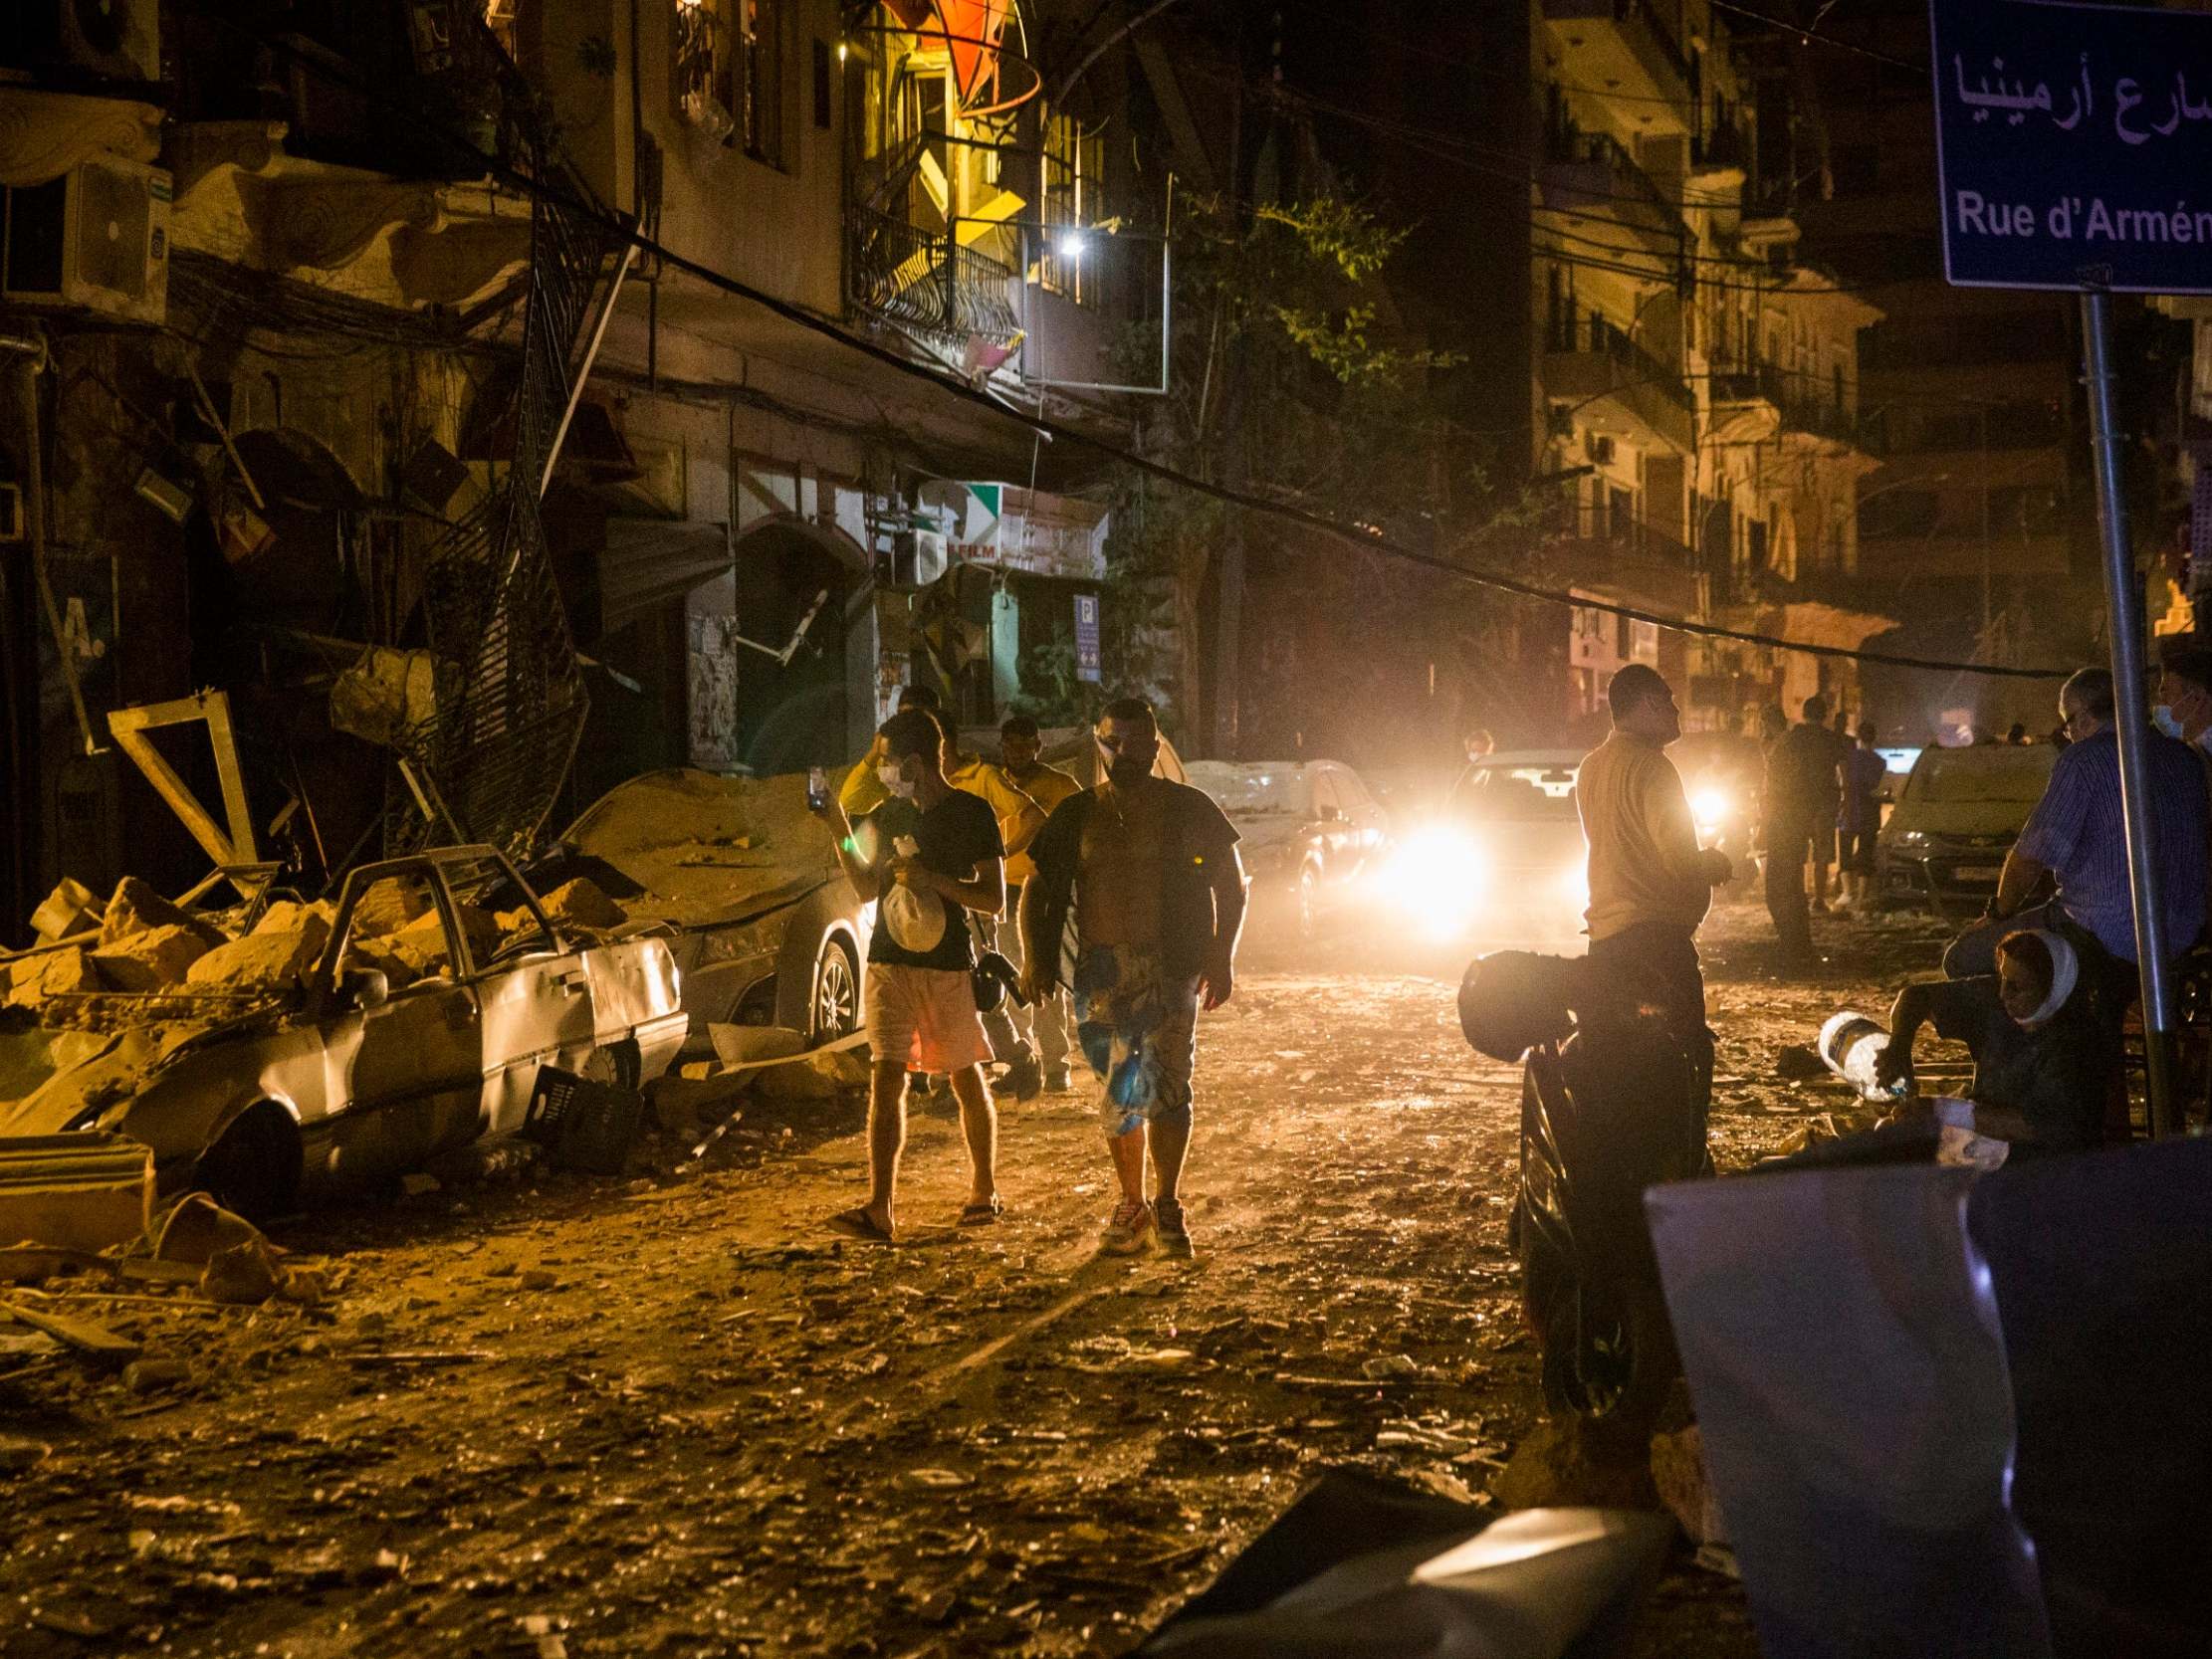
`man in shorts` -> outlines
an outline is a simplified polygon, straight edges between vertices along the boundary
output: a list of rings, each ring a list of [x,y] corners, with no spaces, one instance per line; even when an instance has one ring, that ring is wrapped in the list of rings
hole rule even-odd
[[[1161,743],[1154,712],[1141,698],[1109,704],[1096,732],[1107,780],[1060,803],[1032,847],[1037,873],[1025,886],[1021,917],[1025,991],[1034,1002],[1062,982],[1061,941],[1071,907],[1078,935],[1071,990],[1081,1048],[1101,1084],[1101,1112],[1121,1194],[1101,1239],[1106,1254],[1136,1254],[1156,1239],[1170,1255],[1194,1254],[1179,1189],[1191,1134],[1197,1015],[1227,1003],[1233,990],[1233,957],[1247,902],[1235,831],[1210,796],[1153,774]],[[1149,1151],[1156,1181],[1148,1202],[1144,1174]]]
[[[1071,1088],[1069,1058],[1074,1045],[1066,993],[1055,991],[1039,1002],[1010,1010],[1014,1031],[1035,1071],[1042,1093],[1061,1093]],[[1082,791],[1082,784],[1071,774],[1041,761],[1041,735],[1035,720],[1018,714],[1005,720],[1000,728],[1002,775],[1047,815],[1064,800]],[[1032,857],[1008,843],[1008,910],[1018,918],[1021,891],[1037,872]],[[1000,932],[1017,972],[1025,963],[1017,925]],[[1018,1098],[1028,1098],[1019,1082],[1009,1083]],[[1018,1061],[1012,1075],[1027,1077]]]
[[[988,1224],[1000,1213],[995,1180],[995,1116],[982,1068],[993,1056],[976,1004],[971,974],[975,960],[968,912],[995,915],[1004,903],[1003,848],[991,806],[946,781],[940,726],[927,711],[907,708],[881,727],[879,777],[888,798],[854,826],[834,800],[819,811],[835,837],[839,863],[858,898],[878,904],[863,991],[872,1064],[869,1122],[870,1196],[866,1203],[830,1218],[833,1229],[868,1242],[895,1241],[894,1191],[904,1140],[908,1071],[948,1075],[960,1109],[972,1169],[971,1193],[960,1217],[964,1225]]]

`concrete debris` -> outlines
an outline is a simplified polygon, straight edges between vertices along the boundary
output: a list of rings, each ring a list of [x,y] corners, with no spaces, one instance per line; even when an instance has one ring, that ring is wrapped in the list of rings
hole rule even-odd
[[[142,1349],[140,1344],[90,1320],[0,1301],[0,1313],[53,1339],[99,1362],[120,1364],[136,1358]]]
[[[205,1192],[188,1193],[169,1208],[154,1231],[153,1256],[160,1261],[205,1266],[211,1264],[218,1255],[244,1245],[266,1242],[252,1222],[220,1206]]]
[[[318,920],[315,926],[290,932],[253,933],[210,950],[192,963],[186,978],[190,984],[233,989],[290,989],[302,983],[319,958],[328,940],[329,927]]]
[[[0,1436],[0,1472],[15,1473],[35,1467],[49,1455],[51,1448],[46,1443],[19,1436],[9,1434]]]
[[[578,877],[542,896],[547,917],[557,927],[573,927],[602,932],[621,928],[628,920],[627,913],[587,877]]]
[[[108,989],[90,953],[82,948],[73,946],[27,956],[10,963],[8,1001],[19,1006],[35,1007],[56,996],[89,994]]]
[[[811,1054],[805,1059],[764,1069],[756,1086],[761,1094],[772,1099],[814,1102],[833,1100],[868,1087],[869,1063],[855,1050]]]
[[[29,922],[41,942],[50,942],[100,928],[105,910],[96,895],[75,879],[65,877],[32,914]]]
[[[1545,1419],[1518,1445],[1491,1487],[1490,1497],[1506,1510],[1585,1507],[1654,1510],[1661,1507],[1653,1479],[1648,1444],[1642,1436],[1620,1424],[1574,1416]]]
[[[718,1059],[725,1066],[739,1066],[799,1055],[806,1047],[804,1035],[795,1029],[779,1026],[758,1026],[710,1023],[708,1031]]]
[[[410,1198],[433,1195],[442,1190],[442,1183],[437,1176],[423,1171],[413,1171],[402,1176],[400,1184],[402,1195]]]
[[[1651,1466],[1654,1483],[1660,1497],[1693,1543],[1703,1546],[1728,1544],[1728,1535],[1702,1453],[1700,1430],[1694,1423],[1678,1431],[1656,1435],[1651,1442]]]
[[[215,1303],[257,1307],[277,1294],[284,1281],[284,1272],[274,1260],[266,1243],[257,1237],[217,1251],[208,1261],[199,1284],[200,1293]]]
[[[140,1238],[145,1230],[154,1192],[151,1148],[126,1138],[102,1132],[78,1132],[73,1134],[0,1139],[0,1238],[68,1250],[95,1251]]]
[[[329,716],[332,728],[383,746],[396,746],[406,730],[426,725],[438,712],[441,672],[438,659],[428,651],[404,651],[382,646],[368,646],[361,657],[337,676],[331,689]],[[449,665],[442,676],[451,684],[458,676]]]
[[[395,879],[385,879],[375,883],[362,895],[352,911],[350,925],[353,939],[381,937],[396,933],[431,912],[430,900],[417,883]]]
[[[123,1385],[134,1393],[150,1393],[185,1383],[190,1379],[190,1367],[186,1361],[174,1358],[153,1358],[137,1360],[125,1366],[122,1375]]]
[[[125,992],[147,992],[169,988],[184,983],[192,966],[211,949],[203,930],[172,924],[131,933],[107,945],[91,958],[94,969],[110,988]]]
[[[222,933],[157,893],[149,884],[134,876],[123,876],[105,908],[101,933],[101,948],[110,949],[130,934],[166,927],[182,927],[195,931],[210,948],[224,941]]]
[[[251,931],[254,935],[298,932],[313,932],[319,929],[326,942],[334,919],[334,906],[326,900],[310,904],[281,900],[271,904]]]
[[[387,991],[395,991],[413,982],[419,975],[416,966],[407,956],[389,947],[390,939],[366,940],[355,939],[347,945],[341,966],[348,969],[357,968],[378,971],[385,976]]]

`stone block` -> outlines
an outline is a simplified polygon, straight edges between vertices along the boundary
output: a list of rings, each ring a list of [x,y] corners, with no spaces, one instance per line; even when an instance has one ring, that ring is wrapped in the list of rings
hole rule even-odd
[[[131,933],[99,950],[94,959],[99,974],[110,986],[124,992],[147,992],[165,989],[185,982],[191,967],[211,948],[199,929],[175,926],[165,926]]]

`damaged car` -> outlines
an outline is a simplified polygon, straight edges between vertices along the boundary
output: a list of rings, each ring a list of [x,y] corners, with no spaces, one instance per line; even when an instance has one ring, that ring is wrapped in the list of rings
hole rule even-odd
[[[685,1037],[679,975],[666,939],[640,933],[609,938],[541,898],[500,852],[472,845],[362,866],[348,875],[333,906],[256,905],[257,921],[233,939],[184,941],[191,965],[157,989],[117,991],[114,967],[145,932],[117,938],[110,955],[75,952],[84,983],[47,992],[37,1010],[50,1076],[0,1112],[0,1134],[19,1136],[92,1129],[119,1132],[151,1147],[161,1189],[201,1188],[250,1217],[282,1213],[324,1190],[394,1176],[472,1141],[523,1130],[543,1066],[635,1088],[666,1070]],[[151,933],[221,934],[192,918]]]

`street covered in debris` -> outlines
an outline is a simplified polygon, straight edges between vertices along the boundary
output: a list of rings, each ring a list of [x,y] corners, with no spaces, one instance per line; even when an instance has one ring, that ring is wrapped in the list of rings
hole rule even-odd
[[[1260,962],[1202,1034],[1200,1125],[1189,1188],[1197,1261],[1100,1259],[1095,1234],[1109,1184],[1090,1096],[1056,1096],[1002,1112],[1003,1224],[977,1232],[949,1225],[962,1188],[956,1126],[919,1115],[909,1155],[908,1244],[894,1253],[836,1242],[819,1224],[861,1181],[858,1096],[834,1077],[747,1090],[670,1080],[658,1133],[619,1181],[522,1171],[278,1224],[272,1241],[328,1285],[315,1303],[222,1309],[196,1292],[68,1272],[4,1293],[27,1306],[88,1316],[143,1348],[138,1372],[51,1360],[6,1379],[5,1653],[328,1654],[369,1651],[637,1653],[1118,1653],[1207,1581],[1323,1466],[1370,1466],[1475,1504],[1541,1502],[1564,1476],[1539,1453],[1505,1470],[1543,1415],[1505,1225],[1514,1182],[1519,1074],[1468,1053],[1452,1013],[1450,964],[1398,946],[1347,947],[1365,971]],[[1715,919],[1714,1021],[1723,1031],[1712,1140],[1723,1169],[1776,1149],[1851,1102],[1840,1085],[1779,1080],[1775,1060],[1838,1004],[1864,1003],[1933,934],[1909,922],[1852,936],[1813,980],[1781,985],[1763,972],[1748,907]],[[1752,1653],[1739,1593],[1684,1541],[1673,1553],[1636,1653]],[[699,1159],[689,1146],[735,1104],[741,1120]]]

